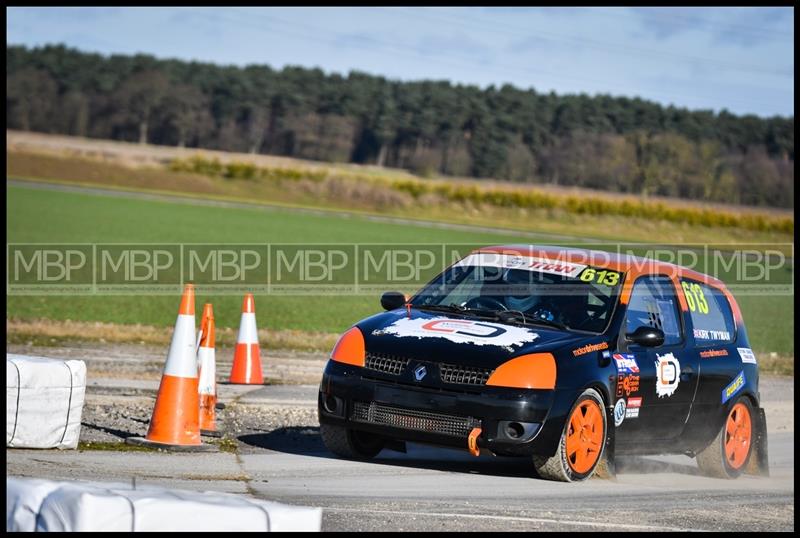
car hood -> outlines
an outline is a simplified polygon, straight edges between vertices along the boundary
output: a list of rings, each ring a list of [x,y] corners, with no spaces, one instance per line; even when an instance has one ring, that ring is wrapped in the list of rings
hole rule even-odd
[[[485,368],[494,368],[513,357],[529,353],[551,351],[570,344],[574,345],[593,336],[537,326],[525,327],[480,319],[457,316],[411,309],[410,314],[404,309],[377,314],[356,324],[363,334],[367,353],[392,356],[397,358],[448,363]]]

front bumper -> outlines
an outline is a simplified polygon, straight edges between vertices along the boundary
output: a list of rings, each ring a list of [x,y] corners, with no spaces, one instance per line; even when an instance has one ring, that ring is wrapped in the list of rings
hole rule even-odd
[[[329,361],[321,382],[318,402],[320,423],[341,425],[352,429],[374,433],[391,439],[467,448],[469,433],[476,427],[482,429],[477,441],[478,447],[503,455],[528,455],[541,452],[550,453],[549,446],[543,450],[537,442],[547,420],[554,401],[555,391],[496,387],[420,386],[372,377],[370,372],[355,366]]]

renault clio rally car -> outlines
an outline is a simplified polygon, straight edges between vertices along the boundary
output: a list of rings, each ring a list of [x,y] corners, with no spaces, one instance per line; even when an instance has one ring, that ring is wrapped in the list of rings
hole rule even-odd
[[[380,300],[386,311],[358,322],[339,339],[326,366],[319,389],[318,408],[321,436],[328,450],[344,458],[371,459],[384,448],[404,451],[406,441],[465,448],[476,456],[484,452],[498,455],[530,457],[539,477],[564,481],[581,481],[597,473],[613,474],[615,455],[684,454],[695,457],[701,473],[731,479],[745,472],[767,474],[766,420],[758,391],[758,362],[749,345],[739,306],[721,281],[674,264],[592,250],[514,245],[480,248],[448,268],[410,299],[397,292],[386,292]]]

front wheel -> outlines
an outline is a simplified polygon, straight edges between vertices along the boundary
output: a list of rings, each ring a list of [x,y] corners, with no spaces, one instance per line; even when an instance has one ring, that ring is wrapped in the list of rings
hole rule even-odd
[[[699,469],[704,475],[719,478],[736,478],[744,471],[750,458],[753,435],[753,407],[748,398],[743,396],[738,399],[727,416],[726,420],[713,442],[696,456]]]
[[[568,416],[556,453],[551,458],[533,455],[533,463],[538,474],[543,478],[567,482],[586,480],[591,476],[602,456],[606,442],[607,430],[607,419],[602,398],[595,389],[586,389],[577,399]]]
[[[330,451],[339,456],[350,459],[367,460],[372,458],[378,454],[384,447],[385,441],[378,437],[362,432],[335,425],[325,424],[320,424],[320,434],[325,445]]]

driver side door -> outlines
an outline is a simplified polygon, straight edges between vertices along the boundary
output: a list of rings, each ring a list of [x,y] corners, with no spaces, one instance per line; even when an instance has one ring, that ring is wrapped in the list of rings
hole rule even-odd
[[[674,439],[682,433],[690,412],[698,378],[695,354],[687,353],[687,341],[676,288],[672,280],[666,275],[644,275],[637,278],[634,284],[620,335],[618,352],[612,356],[618,371],[615,396],[615,423],[620,441],[640,443],[646,441]],[[665,338],[662,345],[655,347],[645,347],[627,340],[624,336],[641,326],[663,330]]]

